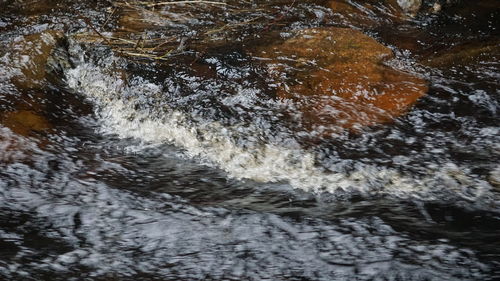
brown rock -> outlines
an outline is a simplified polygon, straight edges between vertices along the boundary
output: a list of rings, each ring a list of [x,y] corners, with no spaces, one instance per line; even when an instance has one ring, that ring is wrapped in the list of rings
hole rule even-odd
[[[58,6],[58,1],[52,0],[26,0],[24,1],[14,0],[10,2],[11,8],[15,9],[22,14],[34,16],[42,14],[48,14],[50,11]]]
[[[118,18],[117,21],[118,31],[133,33],[141,33],[141,32],[158,30],[163,28],[175,26],[180,23],[184,23],[190,19],[184,15],[186,11],[185,8],[176,9],[174,8],[166,10],[158,9],[145,9],[139,6],[127,5],[118,10],[117,14]]]
[[[22,74],[13,77],[13,83],[17,86],[24,89],[35,88],[41,85],[46,76],[46,63],[48,58],[56,44],[58,39],[62,37],[62,33],[58,31],[49,30],[41,33],[33,34],[25,36],[20,40],[14,41],[9,48],[11,52],[10,61],[10,67],[14,67],[20,69]]]
[[[140,11],[134,10],[130,10],[132,11],[128,11],[122,12],[119,16],[118,21],[118,25],[121,30],[128,32],[139,32],[137,33],[143,32],[146,30],[153,30],[157,29],[163,25],[161,19],[158,15],[153,13],[146,10]]]
[[[369,28],[373,27],[377,25],[377,20],[368,10],[359,8],[354,6],[350,3],[345,2],[340,0],[329,1],[328,6],[332,11],[334,15],[335,21],[348,25],[352,25],[362,27]]]
[[[363,127],[387,122],[405,113],[427,90],[426,82],[420,78],[391,68],[382,64],[386,60],[393,57],[391,50],[359,31],[345,28],[319,28],[300,31],[292,38],[282,43],[260,49],[255,52],[256,56],[265,58],[271,74],[282,86],[277,92],[278,98],[294,100],[303,114],[303,121],[311,127],[324,126],[334,129],[342,128],[357,129]]]
[[[492,40],[470,42],[452,47],[438,52],[427,58],[421,61],[423,64],[434,67],[440,67],[447,68],[455,66],[465,66],[478,63],[481,61],[498,61],[500,58],[500,39],[494,39]]]
[[[381,1],[377,0],[357,1],[359,2],[343,0],[333,0],[328,2],[327,6],[331,9],[334,15],[334,21],[346,25],[367,28],[373,28],[385,22],[401,23],[407,20],[417,12],[403,9],[396,0],[387,0]]]
[[[41,132],[46,130],[51,127],[50,123],[43,117],[39,115],[32,111],[24,110],[20,110],[18,111],[10,112],[6,112],[0,115],[0,123],[4,126],[9,128],[16,133],[23,136],[28,136],[35,132]]]

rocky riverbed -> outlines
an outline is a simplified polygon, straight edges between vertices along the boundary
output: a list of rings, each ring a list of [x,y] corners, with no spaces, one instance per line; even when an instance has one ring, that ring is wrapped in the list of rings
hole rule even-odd
[[[332,1],[108,1],[30,1],[0,0],[0,247],[0,278],[15,280],[498,280],[499,276],[500,183],[499,82],[500,5],[495,0],[471,1],[336,0]]]

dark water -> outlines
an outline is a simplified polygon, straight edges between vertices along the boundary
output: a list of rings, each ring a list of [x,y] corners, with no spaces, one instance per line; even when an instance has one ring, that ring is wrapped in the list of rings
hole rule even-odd
[[[499,67],[500,5],[495,1],[462,1],[454,6],[445,6],[439,14],[423,11],[416,16],[403,18],[378,1],[347,1],[351,14],[331,10],[326,1],[234,1],[225,6],[202,4],[175,5],[158,8],[163,17],[156,21],[157,14],[147,14],[148,29],[136,24],[114,34],[132,42],[154,40],[168,41],[151,53],[157,59],[123,54],[139,50],[132,43],[98,42],[120,26],[120,18],[135,11],[104,1],[0,1],[0,279],[10,280],[500,280],[500,200]],[[268,75],[261,59],[252,56],[252,49],[288,38],[296,30],[327,25],[357,28],[391,48],[397,56],[389,64],[429,80],[429,91],[407,114],[390,123],[355,132],[344,131],[330,136],[321,133],[326,128],[305,126],[295,105],[275,98],[277,88],[294,82],[292,77],[284,77],[278,84]],[[41,41],[35,35],[54,29],[66,34],[49,57],[39,61]],[[48,72],[45,77],[37,76],[37,66]]]

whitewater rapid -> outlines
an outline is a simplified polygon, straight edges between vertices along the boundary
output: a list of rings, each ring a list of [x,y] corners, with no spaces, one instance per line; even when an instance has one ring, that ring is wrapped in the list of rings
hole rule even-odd
[[[429,168],[425,177],[408,174],[404,174],[394,169],[373,164],[357,163],[354,171],[348,173],[331,171],[317,163],[315,152],[302,147],[295,142],[275,143],[263,141],[250,141],[242,145],[239,140],[243,137],[252,137],[252,129],[257,137],[259,128],[246,124],[235,124],[228,126],[213,120],[193,120],[189,114],[164,103],[151,102],[157,97],[170,94],[162,86],[142,77],[136,77],[127,80],[117,73],[87,60],[79,46],[75,45],[72,53],[77,55],[75,67],[64,70],[64,79],[69,88],[89,99],[95,104],[95,112],[101,123],[100,132],[106,134],[115,134],[123,138],[133,138],[141,140],[145,144],[172,144],[183,150],[185,156],[225,171],[230,177],[261,182],[287,182],[295,188],[318,193],[353,192],[370,195],[388,195],[405,198],[412,197],[434,200],[451,196],[465,199],[469,201],[483,201],[493,196],[491,192],[493,187],[487,182],[469,175],[466,168],[451,162]],[[241,88],[239,92],[233,94],[235,99],[251,98],[248,94],[252,90]],[[109,56],[105,65],[115,65],[120,58]]]

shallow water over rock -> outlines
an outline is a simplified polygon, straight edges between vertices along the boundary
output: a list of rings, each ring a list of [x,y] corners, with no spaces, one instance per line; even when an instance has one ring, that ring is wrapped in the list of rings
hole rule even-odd
[[[402,11],[396,1],[265,1],[246,1],[165,3],[48,1],[20,5],[20,1],[0,1],[0,259],[0,278],[11,280],[495,280],[500,278],[499,211],[499,76],[498,51],[500,7],[495,1],[462,1],[443,5],[439,12],[431,10],[436,1],[422,1],[418,11]]]
[[[375,40],[358,31],[348,28],[303,29],[295,36],[278,45],[268,47],[257,51],[256,56],[272,60],[268,62],[270,75],[277,76],[274,84],[278,84],[277,96],[303,105],[299,107],[304,116],[305,122],[315,127],[319,126],[328,127],[337,131],[342,128],[351,129],[388,122],[404,114],[408,108],[427,92],[426,81],[414,75],[408,74],[383,65],[384,61],[393,58],[392,51]],[[326,97],[315,101],[314,97]],[[285,80],[293,80],[292,85]]]

